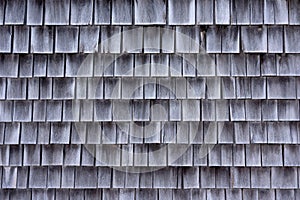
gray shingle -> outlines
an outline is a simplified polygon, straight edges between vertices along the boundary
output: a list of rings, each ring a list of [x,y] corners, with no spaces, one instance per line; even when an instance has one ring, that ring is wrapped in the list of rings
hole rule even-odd
[[[96,188],[97,184],[97,169],[92,167],[83,167],[79,168],[76,168],[75,175],[75,188]]]
[[[300,74],[299,68],[297,67],[296,67],[298,62],[300,61],[300,56],[297,54],[288,54],[285,56],[279,56],[279,54],[276,58],[276,63],[278,70],[278,74],[281,76],[298,76],[298,74]]]
[[[230,103],[230,116],[232,121],[244,121],[246,119],[245,108],[245,102],[242,100],[231,100]]]
[[[200,119],[200,102],[197,100],[185,100],[183,101],[182,102],[182,107],[183,117],[183,121],[199,121]]]
[[[78,52],[78,43],[79,27],[69,26],[71,27],[65,26],[61,27],[56,27],[55,49],[55,52],[58,53],[74,53]]]
[[[114,123],[104,123],[103,125],[102,142],[104,144],[116,144],[116,124]],[[103,148],[106,146],[102,147]],[[109,146],[108,147],[109,149]]]
[[[247,145],[245,146],[246,152],[246,165],[249,166],[261,166],[261,149],[260,145],[256,145],[252,144],[251,145]]]
[[[1,1],[0,4],[0,25],[3,25],[4,21],[5,11],[5,1]]]
[[[47,198],[52,199],[54,199],[55,195],[55,190],[53,189],[44,190],[42,189],[34,189],[36,190],[32,190],[32,199],[36,200],[41,199]]]
[[[14,110],[13,117],[13,121],[28,122],[32,120],[32,102],[30,101],[15,101],[14,104]]]
[[[230,76],[231,69],[230,60],[230,55],[226,54],[217,54],[216,57],[216,72],[217,76]]]
[[[3,53],[9,53],[11,52],[12,36],[12,27],[10,26],[1,26],[0,29],[0,52]]]
[[[211,166],[221,166],[221,146],[219,145],[215,145],[217,146],[214,146],[211,150],[208,155],[208,165]]]
[[[208,190],[207,193],[207,200],[211,200],[216,199],[224,200],[225,198],[225,191],[223,190]]]
[[[3,166],[9,166],[9,152],[10,148],[9,150],[9,145],[1,145],[0,150],[0,164]]]
[[[267,83],[266,78],[263,77],[261,78],[256,77],[251,79],[251,87],[252,99],[265,99],[266,97],[266,85]]]
[[[216,26],[211,26],[207,29],[206,46],[206,52],[209,53],[221,53],[222,49],[222,29],[220,27]]]
[[[282,146],[278,145],[262,145],[262,165],[265,166],[283,166],[283,161]]]
[[[60,188],[61,184],[61,168],[56,166],[52,166],[48,167],[48,177],[52,177],[48,179],[47,183],[47,187],[50,188]]]
[[[232,168],[231,175],[232,180],[233,178],[233,188],[250,188],[250,169],[248,168]]]
[[[49,144],[50,132],[50,124],[48,123],[40,123],[38,129],[38,144]]]
[[[90,123],[92,124],[88,124],[87,127],[86,143],[91,144],[100,144],[101,140],[101,136],[102,128],[100,123]]]
[[[231,72],[232,76],[246,76],[246,58],[245,54],[232,54],[231,57]]]
[[[33,76],[36,77],[42,77],[46,76],[47,64],[47,55],[34,55],[33,60],[34,58],[33,63]]]
[[[195,77],[196,69],[196,63],[197,59],[196,54],[183,54],[182,56],[182,60],[178,55],[179,58],[177,58],[177,62],[180,62],[178,66],[173,66],[171,65],[175,64],[176,65],[176,63],[172,63],[170,61],[170,67],[171,67],[176,70],[173,71],[181,76],[182,75],[186,77]],[[173,62],[175,61],[176,57],[174,58],[173,56]],[[182,71],[181,69],[182,67]]]
[[[102,53],[120,53],[121,51],[121,27],[119,26],[103,26],[102,25],[100,35],[101,33],[101,40],[99,46],[99,51]],[[100,49],[101,47],[101,51]]]
[[[19,77],[32,77],[33,67],[33,56],[31,55],[20,55],[19,58]]]
[[[276,193],[276,199],[294,199],[295,197],[294,190],[277,190]]]
[[[177,1],[173,1],[169,0],[168,3],[168,24],[173,25],[190,25],[195,24],[195,0],[181,1],[183,0]]]
[[[43,1],[35,0],[28,0],[27,3],[27,9],[26,16],[27,16],[26,20],[26,24],[29,25],[42,25],[43,21],[43,9],[44,3]]]
[[[266,189],[270,188],[270,183],[271,185],[270,178],[270,174],[271,170],[268,168],[251,168],[251,188],[266,188]]]
[[[200,41],[200,31],[198,26],[187,26],[183,27],[181,26],[177,26],[176,29],[176,52],[179,53],[197,53],[199,52],[199,48],[202,41]]]
[[[246,120],[249,121],[260,121],[261,119],[262,112],[261,111],[261,101],[257,100],[247,100],[245,101],[246,113]]]
[[[234,140],[234,124],[230,122],[225,122],[227,123],[221,122],[219,122],[218,125],[218,142],[221,144],[232,144]]]
[[[12,104],[13,106],[12,102],[8,101],[1,101],[0,104],[0,110],[2,114],[0,117],[0,121],[3,122],[7,122],[12,121]]]
[[[4,140],[5,128],[5,123],[0,123],[0,144],[3,144]]]
[[[166,1],[164,0],[149,0],[145,1],[134,1],[135,16],[134,18],[135,20],[135,24],[143,25],[152,24],[165,24],[166,22]]]
[[[171,168],[164,168],[153,172],[153,188],[176,188],[177,186],[177,169],[173,167]]]
[[[38,130],[37,123],[22,123],[21,128],[21,136],[20,143],[23,144],[36,144],[37,140],[38,133],[37,132]]]
[[[16,188],[17,184],[17,169],[19,168],[15,167],[3,167],[2,184],[2,188]]]
[[[47,168],[45,167],[30,167],[29,178],[29,187],[32,188],[46,188],[47,184]]]
[[[284,166],[299,166],[300,164],[300,163],[299,159],[296,159],[300,152],[300,150],[299,146],[295,145],[285,145],[283,146],[284,158]]]
[[[144,42],[143,40],[144,53],[159,53],[161,48],[160,47],[160,27],[155,27],[149,26],[151,27],[144,27]],[[137,2],[136,0],[135,2]]]
[[[203,125],[204,140],[204,144],[216,144],[217,142],[217,123],[215,122],[204,122]]]
[[[75,176],[75,167],[62,167],[62,171],[61,184],[61,188],[74,188]]]
[[[78,166],[80,165],[81,150],[81,146],[79,145],[66,145],[68,146],[64,146],[64,160],[63,162],[66,167],[68,165],[75,166],[73,165]]]
[[[161,54],[154,54],[152,55],[151,56],[151,61],[150,68],[151,66],[150,72],[151,70],[151,76],[168,76],[169,72],[169,57],[167,55]]]
[[[234,145],[233,148],[233,165],[236,166],[245,166],[245,157],[246,159],[245,153],[245,149],[244,145]],[[240,168],[243,169],[248,169],[246,168]]]
[[[47,71],[47,76],[50,77],[63,77],[64,75],[65,57],[63,54],[52,54],[48,56]]]
[[[241,28],[242,48],[244,52],[249,53],[253,53],[257,52],[266,53],[267,51],[267,28],[266,26],[260,27],[256,26],[246,27],[248,26],[244,26],[242,27]]]
[[[234,131],[235,137],[234,135],[234,140],[236,144],[249,144],[250,142],[249,125],[249,123],[247,122],[241,123],[243,122],[238,122],[234,123]]]
[[[146,127],[148,128],[144,128],[144,143],[160,143],[161,139],[160,141],[161,134],[160,136],[161,125],[160,122],[152,122]],[[163,163],[167,162],[166,161],[165,155],[154,155],[157,154],[159,153],[157,151],[153,156],[151,153],[149,156],[149,165],[155,165],[155,163],[161,161],[159,160],[157,161],[155,156],[160,156],[162,160]],[[153,147],[153,151],[158,150],[160,146],[158,145],[156,146],[151,146],[152,149]],[[164,163],[163,165],[165,165]]]
[[[247,99],[251,98],[251,84],[250,80],[252,79],[242,77],[240,78],[236,78],[236,82],[237,98],[240,99],[244,99],[248,98]]]
[[[239,189],[229,189],[225,191],[226,193],[226,198],[229,199],[242,199],[242,191]]]
[[[133,15],[132,17],[133,9],[133,4],[132,0],[120,1],[122,0],[113,0],[112,3],[112,24],[129,25],[133,24],[132,23]]]
[[[260,76],[261,70],[260,71],[261,65],[260,55],[254,54],[247,54],[247,76]]]
[[[296,43],[294,42],[297,41],[300,39],[300,28],[297,26],[286,26],[284,32],[285,50],[286,53],[299,53],[300,51],[299,45]]]
[[[225,168],[226,167],[222,168],[216,168],[215,172],[216,174],[216,188],[230,188],[230,168]]]
[[[214,2],[210,0],[197,0],[196,2],[197,8],[196,6],[197,13],[196,11],[197,15],[196,17],[197,19],[197,24],[213,24],[214,17],[213,13],[214,6]]]
[[[139,77],[140,76],[149,76],[150,72],[150,55],[148,54],[136,54],[135,56],[135,60],[134,75]]]
[[[266,0],[268,1],[265,1],[264,10],[264,23],[267,24],[288,24],[288,2],[286,1],[275,0],[277,1],[270,0]]]
[[[150,101],[145,100],[139,101],[135,100],[137,101],[133,101],[133,120],[136,121],[149,121],[150,119]]]
[[[268,78],[267,80],[268,84],[267,85],[268,99],[284,99],[289,98],[291,99],[296,98],[296,81],[294,77],[275,77],[271,78]]]
[[[218,0],[220,1],[215,1],[215,23],[218,24],[229,24],[230,22],[230,0]]]
[[[200,175],[201,173],[200,178],[201,188],[215,188],[215,183],[216,185],[215,178],[215,168],[213,167],[201,167],[200,170]]]
[[[97,26],[90,27],[88,26],[82,26],[80,27],[79,42],[79,52],[82,53],[93,53],[98,52],[99,34],[99,29],[101,29]]]
[[[46,102],[44,101],[34,101],[33,104],[33,121],[45,121],[46,117]]]
[[[109,1],[101,0],[97,0],[95,1],[94,10],[94,24],[110,24],[111,10],[111,2]]]
[[[68,0],[46,0],[45,3],[45,16],[44,21],[45,25],[68,25],[69,23],[70,1]]]
[[[94,119],[96,121],[111,121],[112,119],[112,104],[110,100],[96,100],[95,103],[94,108],[95,106]]]
[[[66,122],[79,121],[80,100],[68,100],[63,102],[63,116],[62,121]]]
[[[51,131],[50,142],[51,144],[55,143],[60,144],[68,144],[70,139],[70,123],[52,123],[51,126]]]
[[[93,108],[93,101],[81,101],[80,104],[80,121],[84,122],[93,121],[93,115],[94,117]]]
[[[297,188],[297,170],[298,169],[289,167],[285,168],[281,168],[273,167],[271,169],[271,188],[286,189],[292,189]]]
[[[6,1],[5,18],[5,24],[20,24],[18,25],[24,24],[25,18],[26,1],[20,0],[16,0],[18,1]]]
[[[24,145],[24,149],[23,164],[25,166],[39,166],[41,161],[40,162],[41,156],[40,145]]]
[[[7,99],[20,100],[25,100],[26,98],[26,88],[27,84],[26,79],[16,79],[12,78],[14,79],[7,79]]]
[[[41,27],[37,26],[38,27],[31,27],[31,40],[30,52],[33,53],[52,53],[53,51],[54,33],[54,27],[49,26],[45,26]],[[39,56],[40,58],[46,56]]]
[[[53,99],[73,99],[75,96],[75,79],[73,78],[66,78],[68,79],[60,78],[55,78],[53,81]]]
[[[283,29],[281,26],[269,26],[268,29],[268,53],[283,53],[283,39],[282,35]],[[278,2],[284,2],[282,1],[275,1]],[[279,10],[281,10],[280,8]]]
[[[6,79],[4,78],[0,78],[0,99],[3,100],[6,98]]]
[[[10,149],[9,154],[10,158],[9,159],[9,165],[12,166],[22,166],[23,149],[23,146],[15,145],[10,145]]]
[[[299,119],[299,102],[297,101],[291,100],[288,100],[284,101],[278,101],[278,110],[279,120],[284,121],[298,121]]]
[[[239,27],[231,26],[227,26],[223,28],[222,33],[222,53],[239,53],[240,51],[240,32],[238,28]]]
[[[1,54],[0,59],[0,76],[3,77],[17,77],[18,75],[18,68],[19,56],[14,54]]]
[[[92,17],[93,11],[93,1],[91,0],[87,1],[83,0],[72,0],[71,3],[71,17],[70,21],[71,25],[88,25],[92,24],[92,20],[93,16]]]
[[[25,189],[29,186],[27,184],[28,182],[28,171],[29,171],[27,167],[25,169],[25,167],[23,168],[19,168],[18,171],[17,186],[17,188],[24,189]],[[29,194],[30,195],[29,191],[26,195],[27,195],[27,198]],[[24,198],[24,196],[23,194],[22,197],[19,198]],[[16,193],[18,193],[17,191]]]
[[[188,78],[187,81],[187,88],[185,87],[181,88],[184,90],[182,92],[183,94],[187,92],[187,95],[189,99],[194,99],[205,98],[206,94],[205,95],[206,88],[205,79],[200,77],[201,78],[197,77],[198,78]],[[185,98],[184,96],[183,98]]]
[[[275,100],[266,100],[262,102],[262,119],[265,121],[277,121],[278,119],[278,110],[277,101]]]
[[[28,53],[29,49],[29,30],[30,30],[28,26],[15,26],[14,29],[13,46],[13,53]]]
[[[143,97],[143,79],[141,78],[123,78],[122,83],[122,99],[142,99]]]
[[[275,58],[276,59],[275,55],[271,54],[266,54],[261,57],[261,71],[262,75],[267,75],[265,76],[269,75],[273,76],[278,74],[277,69],[276,62]]]
[[[175,48],[175,34],[174,27],[170,27],[169,26],[161,28],[161,45],[162,53],[173,53]]]
[[[250,24],[250,19],[251,15],[250,10],[251,12],[251,1],[243,0],[236,0],[232,2],[231,13],[231,24],[246,25]]]
[[[42,148],[42,158],[41,165],[45,166],[52,165],[62,165],[63,163],[63,146],[61,145],[43,145]]]
[[[254,122],[249,124],[250,138],[251,143],[267,143],[267,126],[263,123],[258,122]]]
[[[298,11],[299,11],[300,7],[299,2],[294,0],[290,0],[292,1],[289,1],[289,24],[292,25],[299,25],[300,23],[300,15]]]
[[[192,147],[186,144],[169,144],[168,147],[168,165],[171,166],[192,166],[193,160],[192,161],[193,155],[193,151]]]
[[[263,24],[263,1],[255,1],[253,2],[252,0],[251,7],[251,24],[255,25],[256,24]]]
[[[223,77],[221,80],[222,85],[221,88],[222,98],[225,99],[235,99],[236,94],[235,91],[236,91],[235,86],[236,88],[235,83],[235,78],[231,77]]]
[[[47,106],[46,117],[46,121],[61,121],[62,115],[62,102],[60,101],[47,101]]]
[[[98,170],[98,188],[109,188],[111,187],[111,183],[112,169],[108,167],[99,167]]]
[[[106,189],[108,190],[103,190],[103,194],[102,195],[103,199],[115,199],[119,198],[119,190],[115,189]]]
[[[137,27],[131,26],[133,27],[124,27],[123,30],[123,40],[122,45],[123,47],[122,52],[125,53],[140,53],[142,52],[143,44],[143,27]]]

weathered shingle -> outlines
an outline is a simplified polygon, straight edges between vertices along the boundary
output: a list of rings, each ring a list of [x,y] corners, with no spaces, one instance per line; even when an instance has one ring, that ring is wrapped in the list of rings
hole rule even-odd
[[[218,24],[229,24],[230,22],[230,0],[218,0],[220,1],[215,1],[215,23]]]
[[[71,15],[70,24],[73,25],[87,25],[92,24],[92,17],[93,11],[92,13],[93,5],[93,1],[91,0],[87,1],[83,0],[71,0],[71,11],[70,9]]]
[[[288,53],[298,53],[300,52],[300,48],[297,42],[294,41],[298,41],[300,38],[300,27],[298,26],[287,26],[286,28],[285,26],[284,32],[285,48],[285,52]]]
[[[112,14],[111,18],[112,24],[127,25],[131,25],[133,20],[132,12],[133,14],[133,0],[127,0],[123,1],[119,0],[113,0],[112,3]]]
[[[195,24],[195,0],[182,1],[184,0],[176,1],[168,0],[168,24],[173,25],[190,25]]]
[[[70,13],[69,15],[70,9],[70,1],[68,0],[46,0],[45,3],[45,14],[44,21],[45,25],[68,25],[70,18],[69,20]]]
[[[21,25],[24,24],[25,19],[26,7],[26,1],[22,0],[17,0],[15,1],[6,1],[5,18],[5,24],[17,24]]]
[[[135,24],[143,25],[152,24],[165,24],[166,22],[166,0],[148,0],[144,1],[138,0],[140,1],[134,1],[135,17],[134,16],[135,22]]]
[[[55,52],[58,53],[76,53],[78,50],[78,42],[79,28],[74,26],[70,27],[64,26],[62,27],[56,27],[55,49]]]
[[[247,27],[249,26],[245,26],[241,27],[241,34],[242,48],[244,52],[251,53],[256,53],[254,52],[261,53],[266,53],[267,51],[267,47],[268,43],[267,38],[267,27],[265,26],[261,27],[255,26]]]
[[[27,3],[27,7],[26,16],[27,16],[26,20],[26,24],[29,25],[42,25],[43,21],[43,17],[44,11],[43,7],[44,5],[44,1],[34,0],[28,0]]]
[[[30,52],[33,53],[52,53],[53,51],[54,33],[54,28],[49,26],[44,26],[46,27],[31,27],[31,40]]]
[[[0,52],[3,53],[7,53],[11,52],[12,36],[12,27],[10,26],[0,26]]]
[[[197,0],[196,3],[197,7],[196,8],[197,12],[196,20],[197,24],[213,24],[214,17],[213,13],[214,7],[214,1],[208,0]]]

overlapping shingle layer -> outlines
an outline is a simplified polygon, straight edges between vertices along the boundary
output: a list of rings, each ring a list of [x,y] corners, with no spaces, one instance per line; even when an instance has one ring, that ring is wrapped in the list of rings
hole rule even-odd
[[[299,110],[300,82],[300,2],[295,0],[46,0],[1,0],[0,8],[0,199],[205,199],[300,199],[300,114]]]

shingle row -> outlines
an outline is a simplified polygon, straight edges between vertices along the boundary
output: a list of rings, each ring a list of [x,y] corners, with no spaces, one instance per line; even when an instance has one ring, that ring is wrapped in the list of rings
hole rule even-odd
[[[83,100],[55,101],[51,100],[47,101],[29,101],[0,101],[0,110],[2,114],[0,117],[0,122],[46,122],[66,122],[79,121],[84,122],[117,121],[121,122],[138,121],[201,121],[246,121],[295,121],[299,120],[299,100],[205,100],[198,100],[190,99],[188,100],[97,100]]]
[[[240,27],[232,26],[212,26],[206,27],[196,26],[180,27],[182,26],[160,27],[118,26],[114,27],[108,26],[85,26],[81,27],[77,26],[43,26],[39,27],[21,26],[0,26],[0,53],[42,53],[46,54],[57,53],[92,53],[96,52],[107,53],[186,53],[197,53],[201,52],[214,53],[238,53],[242,52],[249,53],[300,53],[300,44],[293,42],[300,39],[299,33],[300,29],[298,26],[244,26]]]
[[[49,77],[144,77],[209,77],[216,76],[220,77],[229,76],[235,77],[282,76],[300,76],[300,68],[298,64],[300,61],[300,54],[266,54],[262,55],[254,54],[164,54],[88,54],[62,54],[44,55],[30,54],[26,55],[18,54],[0,54],[0,77],[12,78]]]
[[[205,24],[236,24],[240,25],[261,24],[281,24],[300,25],[299,4],[297,0],[282,1],[280,0],[262,0],[252,1],[244,0],[240,1],[232,0],[190,0],[186,1],[182,0],[178,1],[174,0],[154,0],[138,1],[128,0],[124,1],[120,0],[107,1],[99,0],[90,0],[86,1],[82,0],[53,0],[40,1],[36,0],[10,1],[1,1],[0,8],[0,24],[17,24],[40,25],[79,25],[96,24],[128,25],[135,24],[139,25],[158,24],[171,24],[182,25]]]
[[[265,189],[269,188],[274,189],[295,189],[299,188],[298,183],[298,179],[299,169],[290,167],[284,168],[277,167],[267,168],[227,168],[203,167],[177,168],[171,167],[152,172],[138,174],[136,173],[121,172],[113,169],[102,167],[82,167],[78,168],[70,167],[2,167],[2,188],[18,188],[22,189],[29,188],[74,188],[78,189],[97,188],[135,188],[139,187],[146,192],[145,188],[161,188],[165,189],[190,188],[205,188],[209,189],[220,188],[254,188]],[[257,190],[251,190],[254,192]]]
[[[179,166],[187,167],[190,166],[211,166],[226,167],[230,166],[243,167],[283,167],[300,166],[300,162],[297,158],[300,152],[300,147],[297,145],[286,145],[272,144],[275,138],[270,138],[270,144],[233,145],[229,144],[205,145],[198,145],[170,144],[166,146],[155,144],[151,144],[109,145],[60,145],[56,144],[46,145],[0,145],[0,166],[95,166],[134,167],[156,167]],[[208,155],[204,154],[207,150]]]
[[[149,123],[143,122],[128,122],[76,123],[15,123],[0,123],[0,144],[9,144],[13,145],[22,144],[128,144],[155,143],[200,144],[206,143],[215,144],[284,144],[296,144],[300,143],[299,133],[300,129],[300,124],[297,122],[204,122],[153,122]]]
[[[135,99],[179,99],[248,99],[298,99],[300,96],[300,78],[292,77],[257,77],[253,78],[219,77],[178,78],[112,78],[31,78],[27,79],[7,78],[0,78],[0,100],[65,100],[73,100],[116,99],[124,100]]]
[[[210,200],[217,199],[225,200],[226,199],[237,200],[241,199],[248,200],[259,200],[282,199],[300,199],[300,190],[296,189],[247,189],[145,189],[137,189],[125,188],[123,189],[18,189],[17,192],[9,189],[5,189],[0,191],[4,200],[12,199],[19,199],[23,198],[35,200],[46,199],[83,199],[90,200],[99,199],[103,200],[108,199],[114,199],[125,200],[132,199],[141,200],[145,199],[154,200],[162,200],[166,199],[173,200],[179,200],[184,199],[191,200],[206,199]]]

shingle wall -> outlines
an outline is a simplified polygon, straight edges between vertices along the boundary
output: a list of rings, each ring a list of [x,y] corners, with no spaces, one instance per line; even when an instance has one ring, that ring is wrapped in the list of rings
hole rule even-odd
[[[295,0],[0,0],[0,199],[191,199],[300,199],[300,116],[299,112],[300,80],[300,0]]]

